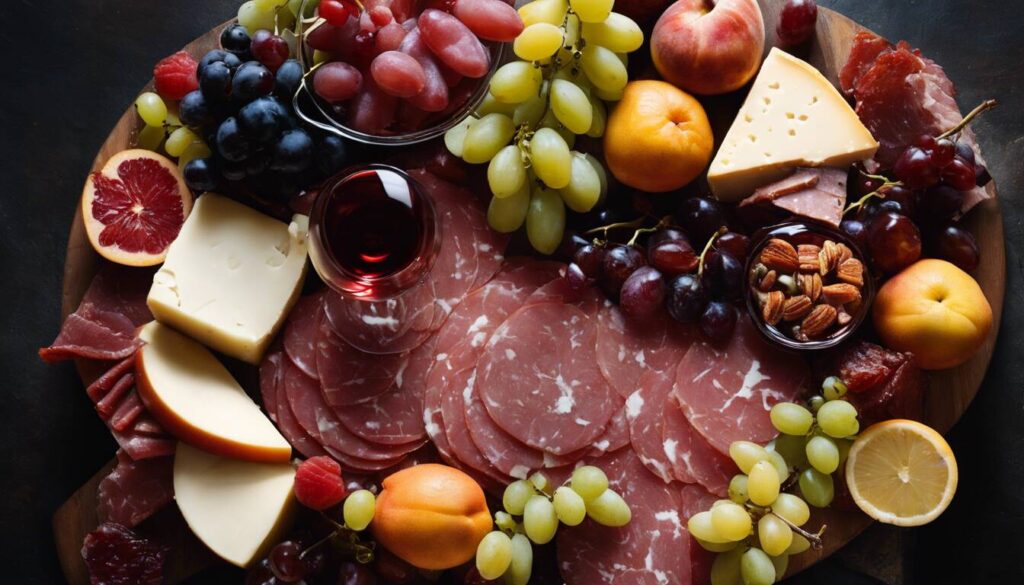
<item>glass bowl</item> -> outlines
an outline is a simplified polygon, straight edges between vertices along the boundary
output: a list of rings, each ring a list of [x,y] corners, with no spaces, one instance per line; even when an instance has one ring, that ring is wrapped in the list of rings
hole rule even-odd
[[[436,120],[429,126],[417,130],[380,135],[366,133],[347,126],[336,117],[330,104],[321,99],[312,91],[310,74],[314,68],[313,49],[307,46],[303,40],[305,31],[320,19],[316,17],[299,18],[296,25],[297,48],[296,53],[304,72],[304,79],[293,100],[294,110],[304,122],[338,136],[361,143],[376,146],[405,146],[427,141],[441,136],[474,112],[486,96],[490,78],[506,59],[506,44],[480,40],[490,51],[491,62],[489,72],[478,80],[479,84],[466,102],[459,108],[445,114],[443,118]],[[311,0],[303,0],[298,13],[305,14],[310,11],[307,7]]]
[[[828,349],[843,342],[862,326],[870,312],[875,293],[875,285],[862,250],[854,241],[844,234],[825,226],[809,222],[789,222],[763,228],[754,234],[745,270],[746,304],[749,315],[764,338],[771,342],[791,350],[808,351]],[[860,288],[860,299],[853,312],[847,312],[851,319],[845,324],[833,324],[823,336],[810,339],[798,336],[802,318],[789,321],[782,320],[774,326],[765,320],[762,301],[764,293],[758,289],[760,264],[762,252],[771,240],[777,238],[787,241],[795,248],[802,244],[812,244],[820,246],[827,240],[847,246],[852,251],[852,257],[861,262],[863,284]],[[802,291],[800,275],[813,276],[813,272],[807,271],[789,275],[795,282],[798,296]],[[833,268],[823,279],[823,285],[841,284]],[[785,287],[779,283],[773,290]],[[848,303],[843,308],[847,308],[852,304]]]

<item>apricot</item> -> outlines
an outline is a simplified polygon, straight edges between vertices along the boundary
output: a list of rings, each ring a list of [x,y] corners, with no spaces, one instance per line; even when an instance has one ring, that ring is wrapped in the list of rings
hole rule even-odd
[[[383,489],[377,498],[375,514],[370,529],[379,543],[392,553],[418,568],[430,570],[443,570],[463,564],[473,558],[479,543],[492,528],[492,519],[481,487],[465,473],[449,466],[437,464],[422,464],[396,472],[382,482]]]
[[[625,88],[623,97],[608,118],[604,142],[605,157],[609,169],[619,181],[629,186],[648,192],[664,192],[676,190],[696,179],[709,164],[714,142],[709,120],[701,104],[693,97],[669,83],[653,80],[630,82]]]

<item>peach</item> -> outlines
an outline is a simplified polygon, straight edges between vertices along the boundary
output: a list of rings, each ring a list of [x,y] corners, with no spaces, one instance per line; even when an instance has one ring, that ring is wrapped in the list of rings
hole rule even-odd
[[[946,369],[962,364],[974,355],[988,336],[993,324],[992,310],[980,287],[970,275],[948,262],[935,259],[926,259],[913,264],[886,282],[877,295],[873,309],[874,324],[884,343],[892,349],[913,353],[916,364],[925,369]]]
[[[651,39],[651,50],[654,63],[663,79],[685,90],[702,95],[716,95],[731,92],[744,86],[757,72],[761,64],[765,40],[765,30],[763,16],[756,0],[679,0],[665,11],[655,25]]]

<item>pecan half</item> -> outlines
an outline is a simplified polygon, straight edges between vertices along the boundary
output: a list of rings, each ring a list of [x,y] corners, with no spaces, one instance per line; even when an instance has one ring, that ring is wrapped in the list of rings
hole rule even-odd
[[[816,274],[804,274],[800,275],[800,287],[804,295],[808,296],[812,302],[817,302],[822,293],[823,283],[820,274],[814,273]]]
[[[825,241],[819,254],[819,271],[821,276],[825,276],[835,268],[840,255],[839,249],[836,243],[830,240]]]
[[[813,304],[809,297],[805,295],[799,295],[785,300],[783,311],[783,319],[787,321],[796,321],[801,319],[807,315],[813,309]]]
[[[822,287],[822,295],[826,303],[837,306],[842,305],[860,300],[861,296],[860,290],[851,284],[845,283],[839,283]]]
[[[824,304],[819,304],[813,308],[811,312],[805,317],[801,323],[801,332],[809,338],[812,339],[822,336],[832,325],[836,321],[838,313],[836,308],[830,305]]]
[[[819,271],[820,267],[819,260],[819,256],[821,249],[819,246],[811,244],[800,244],[797,248],[799,263],[799,271],[805,273],[811,273]]]
[[[839,251],[839,254],[837,262],[837,266],[852,258],[853,258],[853,251],[846,245],[842,243],[838,243],[837,247]]]
[[[781,273],[791,273],[796,272],[799,268],[799,258],[796,250],[789,242],[776,238],[772,238],[761,251],[759,260],[769,268]]]
[[[772,291],[765,295],[762,309],[763,313],[762,315],[766,323],[774,326],[782,319],[784,310],[785,296],[781,291]]]
[[[848,258],[839,264],[837,271],[837,278],[841,281],[859,288],[863,287],[864,283],[863,276],[863,265],[860,260],[853,258]]]
[[[775,270],[769,270],[762,278],[759,284],[759,288],[762,292],[766,292],[770,291],[776,282],[777,274]]]

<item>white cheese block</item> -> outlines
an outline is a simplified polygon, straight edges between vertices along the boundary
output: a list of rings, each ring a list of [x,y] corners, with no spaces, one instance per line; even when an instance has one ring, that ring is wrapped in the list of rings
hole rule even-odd
[[[724,139],[709,169],[708,178],[711,189],[718,199],[731,202],[746,198],[757,188],[785,177],[795,167],[831,166],[845,168],[855,162],[872,157],[878,148],[877,142],[836,88],[813,66],[774,47],[765,62],[733,124]]]
[[[147,302],[156,319],[185,333],[218,351],[256,365],[298,296],[307,266],[306,216],[298,216],[290,225],[272,218],[220,195],[206,193],[197,200],[178,237],[170,247],[165,263],[155,275]]]
[[[160,323],[154,322],[144,326],[139,337],[147,343],[140,349],[136,359],[136,382],[140,396],[150,412],[168,431],[182,441],[222,456],[253,461],[288,462],[291,457],[291,446],[216,357],[204,346]]]
[[[295,505],[293,491],[295,470],[291,463],[254,463],[222,458],[184,444],[179,444],[175,456],[173,475],[175,499],[185,520],[195,535],[215,553],[230,563],[243,568],[264,556],[270,547],[282,537],[290,522]]]

